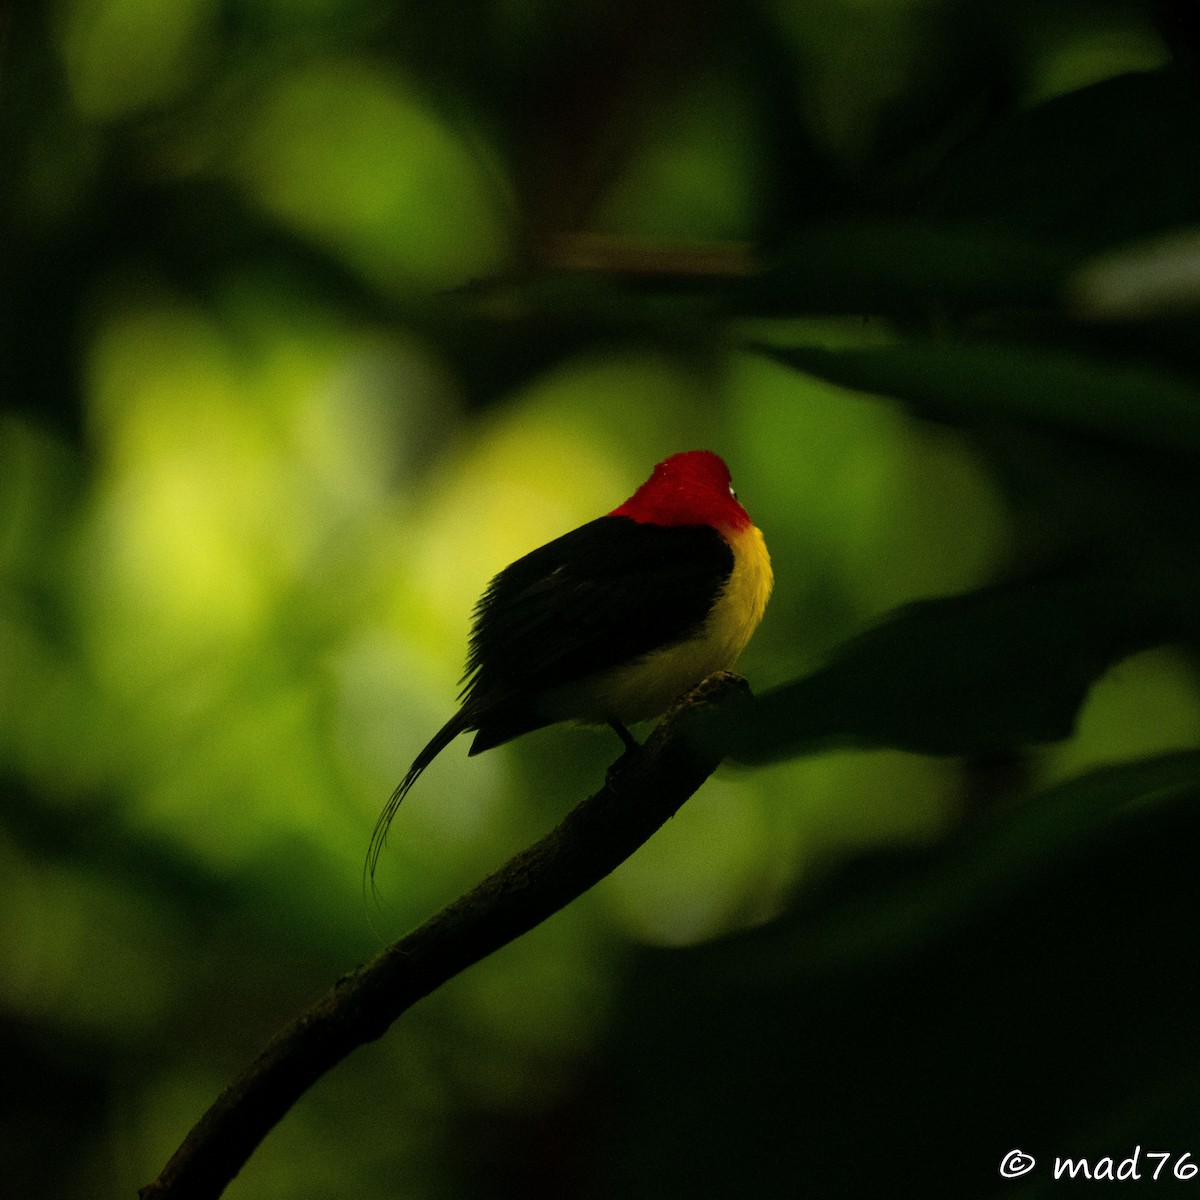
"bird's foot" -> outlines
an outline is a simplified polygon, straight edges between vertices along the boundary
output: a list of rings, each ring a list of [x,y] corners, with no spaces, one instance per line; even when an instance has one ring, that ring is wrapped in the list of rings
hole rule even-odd
[[[621,739],[625,746],[625,752],[609,766],[606,772],[606,785],[611,785],[615,777],[640,756],[643,748],[623,724],[611,718],[608,723]]]

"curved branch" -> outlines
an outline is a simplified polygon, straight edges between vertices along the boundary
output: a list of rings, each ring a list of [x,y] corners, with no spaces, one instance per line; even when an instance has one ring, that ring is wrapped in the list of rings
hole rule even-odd
[[[720,751],[687,736],[687,727],[697,712],[749,693],[744,681],[726,671],[707,678],[673,706],[639,752],[618,760],[602,789],[578,804],[554,830],[371,961],[338,980],[331,990],[277,1034],[241,1076],[229,1084],[185,1139],[156,1180],[140,1190],[142,1200],[218,1197],[267,1134],[310,1085],[360,1045],[379,1038],[402,1013],[447,980],[546,919],[596,883],[627,858],[681,807],[719,764]]]

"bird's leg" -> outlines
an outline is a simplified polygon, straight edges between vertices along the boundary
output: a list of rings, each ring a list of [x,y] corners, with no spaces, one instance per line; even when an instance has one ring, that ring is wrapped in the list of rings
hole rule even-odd
[[[614,718],[609,718],[608,723],[613,730],[624,744],[628,753],[635,753],[641,749],[641,745],[633,736],[623,724]]]
[[[606,773],[606,782],[610,783],[615,775],[630,761],[641,752],[642,746],[633,736],[623,724],[614,718],[609,718],[608,723],[625,745],[625,751],[620,758],[611,764]]]

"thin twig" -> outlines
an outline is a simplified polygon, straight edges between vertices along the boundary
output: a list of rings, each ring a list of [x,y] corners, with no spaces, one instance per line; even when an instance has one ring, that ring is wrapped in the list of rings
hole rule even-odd
[[[270,1130],[313,1083],[356,1048],[380,1037],[405,1010],[456,974],[531,929],[599,881],[633,853],[699,788],[721,759],[718,750],[687,737],[686,728],[697,712],[747,694],[744,680],[723,671],[704,681],[671,709],[640,750],[619,760],[602,789],[578,804],[554,830],[370,962],[341,978],[323,997],[278,1033],[245,1072],[225,1089],[190,1132],[157,1179],[139,1191],[142,1200],[199,1200],[218,1197]]]

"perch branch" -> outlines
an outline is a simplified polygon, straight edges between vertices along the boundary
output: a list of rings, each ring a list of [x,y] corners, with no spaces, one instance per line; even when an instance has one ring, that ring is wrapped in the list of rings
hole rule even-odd
[[[255,1061],[221,1093],[184,1140],[157,1179],[140,1190],[141,1200],[205,1200],[218,1197],[271,1129],[310,1086],[357,1047],[379,1038],[404,1011],[450,978],[542,922],[610,873],[672,816],[717,766],[721,755],[712,745],[687,737],[687,727],[698,712],[748,693],[743,679],[723,671],[710,677],[676,703],[639,751],[618,760],[603,788],[577,805],[553,831],[365,965],[338,980],[326,994],[273,1037]]]

